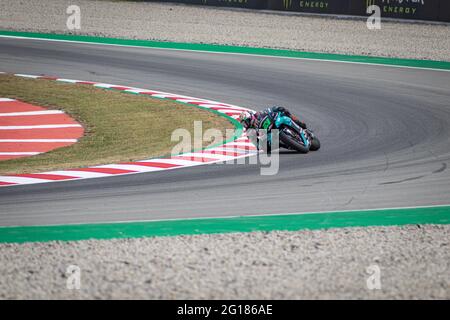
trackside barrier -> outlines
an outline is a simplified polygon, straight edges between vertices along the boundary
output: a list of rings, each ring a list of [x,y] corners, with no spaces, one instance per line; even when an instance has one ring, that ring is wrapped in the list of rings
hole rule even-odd
[[[267,0],[174,0],[170,1],[166,0],[145,0],[151,2],[183,3],[187,4],[202,5],[216,6],[229,7],[235,7],[253,9],[267,9]]]
[[[450,0],[145,0],[151,2],[167,2],[228,7],[234,7],[252,9],[264,9],[285,11],[298,12],[321,14],[335,14],[361,16],[368,16],[367,12],[367,8],[372,5],[378,5],[381,9],[381,17],[404,19],[436,21],[450,22]]]
[[[332,0],[310,1],[288,0],[267,0],[268,4],[267,9],[274,10],[293,11],[297,12],[331,14],[349,14],[350,0]]]

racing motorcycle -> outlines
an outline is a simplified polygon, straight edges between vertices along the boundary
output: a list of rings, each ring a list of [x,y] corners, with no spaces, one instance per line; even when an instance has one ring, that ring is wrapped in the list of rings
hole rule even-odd
[[[257,142],[258,148],[262,147],[264,151],[270,154],[272,149],[272,141],[274,137],[274,132],[271,130],[278,129],[279,139],[279,146],[290,150],[294,150],[302,153],[306,153],[320,149],[320,141],[311,129],[304,129],[297,124],[292,119],[281,112],[277,112],[268,115],[262,120],[260,128],[257,133]]]

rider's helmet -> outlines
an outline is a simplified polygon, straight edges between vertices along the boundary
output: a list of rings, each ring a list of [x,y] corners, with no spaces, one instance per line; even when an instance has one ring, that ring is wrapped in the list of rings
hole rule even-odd
[[[243,126],[245,129],[254,128],[256,124],[257,119],[254,111],[243,111],[239,116],[239,121]]]

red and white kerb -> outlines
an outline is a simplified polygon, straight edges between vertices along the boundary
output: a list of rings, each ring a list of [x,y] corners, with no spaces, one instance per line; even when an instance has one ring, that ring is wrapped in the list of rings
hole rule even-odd
[[[0,103],[0,148],[4,143],[3,156],[26,156],[48,151],[47,148],[55,148],[73,143],[83,134],[82,127],[69,117],[57,110],[47,110],[10,99],[1,98]],[[223,162],[250,156],[256,154],[256,148],[244,134],[233,141],[218,147],[197,152],[187,153],[168,158],[152,159],[82,168],[30,174],[21,174],[0,176],[0,186],[7,186],[42,183],[122,175],[175,169],[206,164]],[[21,74],[15,74],[15,76],[38,79],[44,79],[67,83],[91,85],[95,87],[115,90],[161,98],[168,99],[217,111],[233,119],[237,119],[240,113],[249,109],[229,104],[159,91],[103,83]],[[7,117],[18,122],[1,122]],[[25,143],[30,148],[22,147]],[[1,114],[11,114],[3,117]],[[24,154],[30,151],[34,154]],[[62,134],[67,131],[70,135]],[[12,148],[16,143],[16,149]]]

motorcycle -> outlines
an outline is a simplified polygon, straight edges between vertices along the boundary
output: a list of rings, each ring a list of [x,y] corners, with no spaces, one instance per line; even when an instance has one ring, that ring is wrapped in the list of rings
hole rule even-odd
[[[262,121],[261,129],[257,133],[257,138],[258,148],[261,146],[263,150],[270,154],[272,149],[273,129],[277,129],[279,136],[279,146],[290,150],[294,150],[303,153],[307,153],[310,151],[316,151],[320,149],[320,141],[311,129],[304,129],[297,124],[292,119],[281,112],[276,112],[276,113],[267,115]]]

